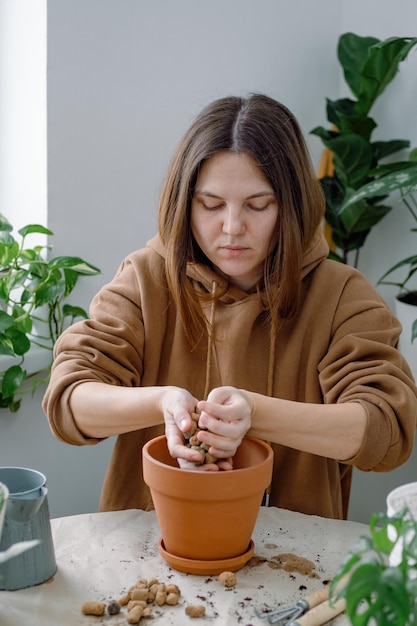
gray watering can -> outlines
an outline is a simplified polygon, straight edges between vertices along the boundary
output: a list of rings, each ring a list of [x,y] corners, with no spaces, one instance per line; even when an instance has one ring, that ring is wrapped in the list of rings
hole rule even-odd
[[[8,487],[9,495],[7,501],[4,523],[0,543],[0,552],[6,550],[13,544],[20,542],[36,540],[40,542],[34,547],[0,565],[0,590],[15,590],[33,586],[44,582],[53,576],[57,569],[51,530],[47,498],[46,477],[36,470],[19,467],[0,467],[0,482]]]

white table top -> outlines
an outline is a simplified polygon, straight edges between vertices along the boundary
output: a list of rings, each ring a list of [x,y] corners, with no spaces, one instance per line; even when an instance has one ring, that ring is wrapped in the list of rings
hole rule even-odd
[[[88,600],[107,602],[119,598],[141,578],[157,578],[162,582],[176,583],[181,591],[180,603],[176,606],[152,607],[152,620],[141,620],[141,624],[156,626],[170,624],[183,626],[190,622],[199,624],[208,623],[214,626],[245,626],[268,625],[268,620],[256,616],[255,609],[275,608],[279,606],[292,606],[298,600],[322,586],[323,582],[332,578],[346,552],[359,535],[367,534],[367,526],[359,523],[326,519],[262,506],[252,538],[255,544],[254,555],[266,560],[256,565],[252,561],[236,573],[237,583],[233,588],[225,588],[215,576],[209,577],[185,574],[170,568],[158,553],[159,529],[154,512],[136,510],[78,515],[51,520],[58,571],[51,581],[31,588],[15,591],[0,591],[0,625],[5,626],[70,626],[100,624],[115,626],[126,624],[125,613],[114,616],[92,617],[81,615],[81,605]],[[315,566],[314,577],[296,570],[292,572],[270,566],[278,563],[272,558],[279,554],[290,554],[312,561]],[[185,615],[186,604],[203,604],[206,608],[206,617],[197,621]],[[346,616],[339,616],[330,623],[339,626],[349,624]]]

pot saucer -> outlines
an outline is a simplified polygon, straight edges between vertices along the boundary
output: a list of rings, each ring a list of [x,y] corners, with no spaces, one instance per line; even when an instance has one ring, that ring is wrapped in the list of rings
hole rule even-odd
[[[242,554],[231,558],[215,560],[198,560],[181,557],[168,552],[165,547],[162,537],[158,543],[158,549],[160,554],[171,567],[179,571],[186,573],[200,575],[218,575],[225,571],[236,571],[242,568],[249,560],[252,556],[254,551],[254,542],[251,540],[247,550]]]

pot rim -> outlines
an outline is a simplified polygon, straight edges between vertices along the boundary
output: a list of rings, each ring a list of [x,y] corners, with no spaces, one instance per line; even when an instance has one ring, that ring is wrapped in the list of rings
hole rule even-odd
[[[211,480],[215,479],[215,476],[224,476],[227,472],[219,471],[221,472],[203,472],[200,470],[186,469],[167,464],[154,458],[149,452],[150,447],[158,442],[166,439],[166,435],[164,434],[151,439],[143,446],[142,451],[143,456],[146,456],[147,460],[150,461],[162,469],[164,468],[178,472],[186,472],[191,474],[206,475],[211,477]],[[272,448],[268,443],[261,439],[246,434],[242,441],[248,440],[258,444],[266,450],[267,454],[261,462],[255,466],[241,468],[233,469],[233,474],[247,472],[251,471],[255,467],[259,468],[269,463],[273,454]]]

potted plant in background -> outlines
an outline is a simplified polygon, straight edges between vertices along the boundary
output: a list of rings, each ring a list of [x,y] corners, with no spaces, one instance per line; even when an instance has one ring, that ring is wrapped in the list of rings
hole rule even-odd
[[[54,344],[64,328],[78,317],[87,318],[87,312],[81,307],[68,304],[67,300],[81,275],[89,276],[101,273],[98,268],[76,256],[60,256],[47,260],[45,256],[52,246],[46,245],[26,246],[26,238],[32,234],[52,236],[53,232],[43,226],[35,224],[26,225],[18,231],[19,239],[13,235],[13,227],[6,217],[0,214],[0,364],[0,408],[7,408],[14,413],[19,409],[22,394],[32,390],[49,379]],[[32,371],[28,372],[25,366],[28,356],[38,348]]]
[[[382,174],[377,168],[382,160],[409,147],[409,140],[372,141],[372,133],[378,125],[369,114],[376,101],[396,75],[400,63],[406,59],[410,51],[417,43],[417,38],[403,37],[393,37],[382,41],[373,37],[362,37],[352,33],[345,33],[339,38],[337,50],[338,59],[343,69],[345,80],[355,99],[343,98],[336,100],[327,99],[327,118],[332,126],[331,130],[318,126],[310,132],[318,136],[332,157],[332,172],[320,178],[326,199],[325,220],[329,227],[332,241],[330,257],[348,263],[352,252],[354,256],[353,266],[357,266],[359,253],[370,231],[392,208],[383,203],[386,196],[382,191],[379,195],[362,198],[345,206],[346,199],[364,185],[378,178]],[[395,171],[396,163],[384,164],[384,174]]]
[[[376,625],[381,626],[408,626],[417,623],[417,522],[410,514],[408,508],[404,507],[403,511],[391,516],[382,513],[372,514],[369,525],[370,536],[362,536],[347,555],[331,584],[329,596],[331,601],[342,596],[346,599],[346,611],[352,626]],[[391,555],[396,552],[394,561]]]
[[[340,211],[341,215],[350,211],[351,207],[359,203],[382,195],[387,196],[397,191],[402,202],[401,205],[407,209],[415,225],[411,228],[411,232],[417,232],[417,148],[410,153],[408,161],[397,162],[387,168],[382,165],[377,168],[375,180],[364,185],[355,192],[348,196]],[[417,336],[417,283],[415,275],[417,271],[417,253],[405,257],[397,262],[383,274],[377,283],[396,287],[395,311],[403,326],[403,332],[400,339],[400,349],[408,361],[415,369],[416,361],[415,350],[412,344]]]

